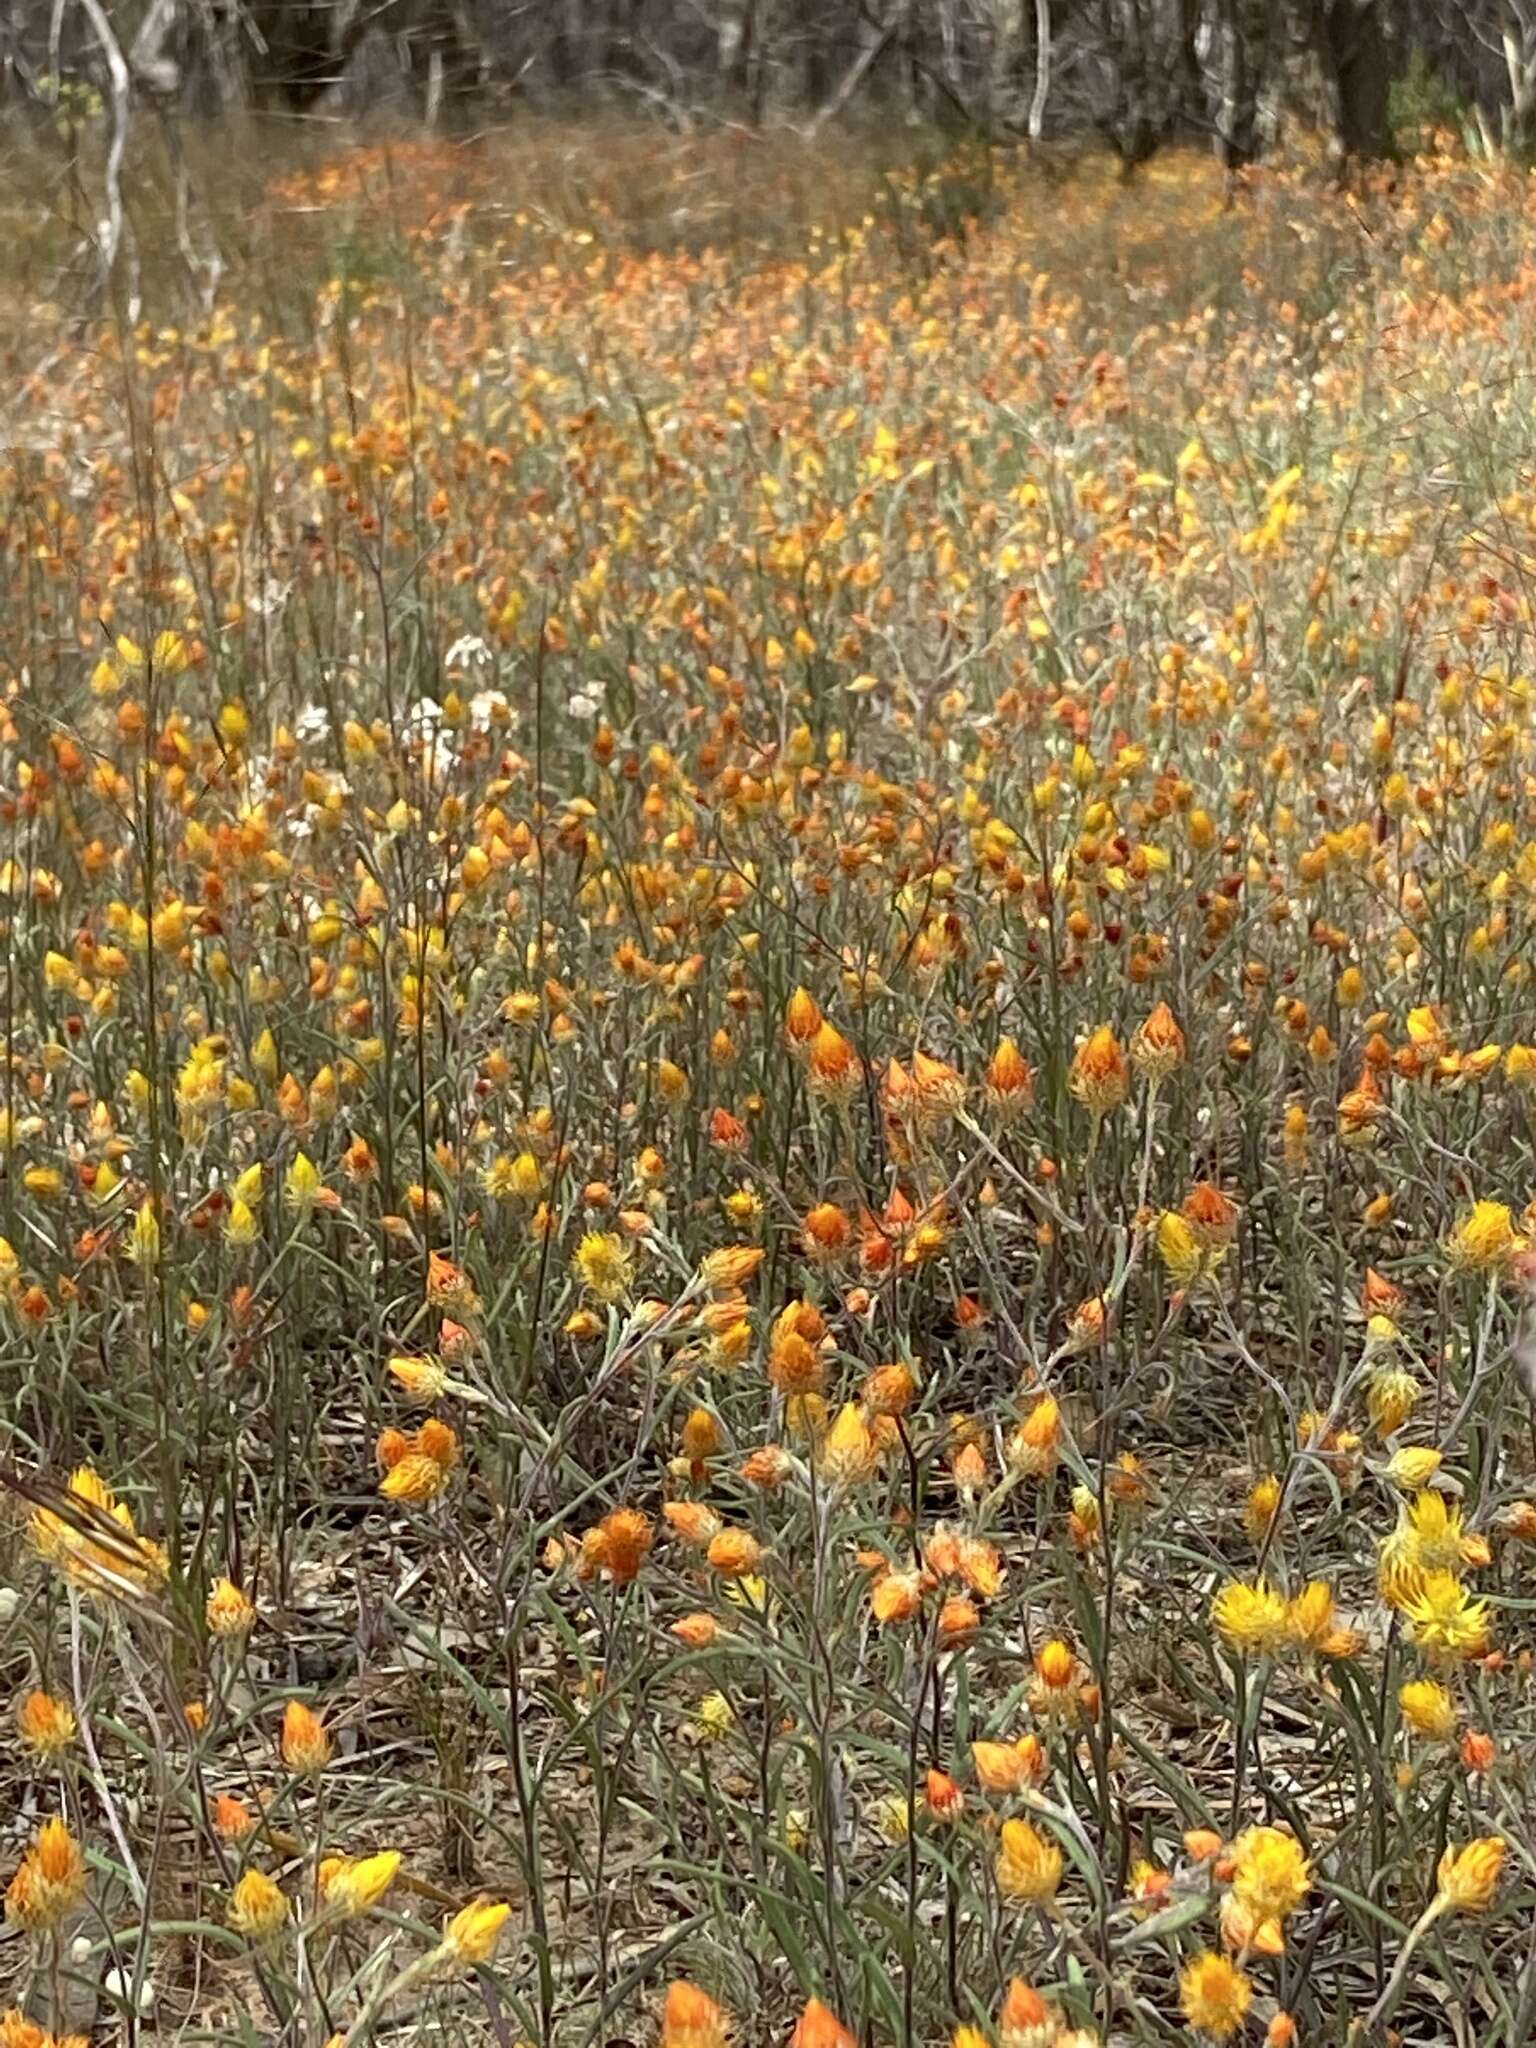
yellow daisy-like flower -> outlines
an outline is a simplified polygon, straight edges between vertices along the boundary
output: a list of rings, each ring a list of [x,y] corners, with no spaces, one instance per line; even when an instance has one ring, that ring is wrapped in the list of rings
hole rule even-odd
[[[1287,1603],[1285,1628],[1289,1640],[1305,1653],[1316,1653],[1334,1632],[1336,1610],[1333,1592],[1324,1580],[1313,1580]]]
[[[1452,1573],[1444,1571],[1421,1572],[1400,1603],[1416,1644],[1431,1656],[1450,1661],[1461,1661],[1480,1656],[1488,1647],[1490,1632],[1488,1602],[1475,1599]]]
[[[1180,1974],[1180,2006],[1190,2026],[1220,2041],[1230,2038],[1241,2026],[1251,2005],[1253,1993],[1251,1981],[1234,1963],[1212,1950],[1196,1956]]]
[[[1483,1912],[1491,1904],[1507,1853],[1505,1841],[1499,1837],[1475,1838],[1461,1848],[1447,1848],[1439,1864],[1437,1874],[1437,1897],[1449,1910],[1470,1913]]]
[[[1405,1683],[1399,1691],[1399,1706],[1405,1723],[1417,1734],[1433,1740],[1448,1741],[1454,1737],[1457,1725],[1456,1709],[1446,1690],[1433,1680],[1423,1679]]]
[[[1283,1597],[1265,1582],[1231,1581],[1219,1591],[1213,1604],[1212,1618],[1218,1631],[1231,1648],[1246,1654],[1262,1654],[1278,1649],[1288,1638],[1288,1608]]]
[[[399,1851],[385,1851],[361,1859],[337,1858],[338,1866],[324,1878],[323,1895],[326,1903],[347,1917],[354,1917],[366,1912],[381,1901],[393,1883],[403,1861]]]
[[[1447,1240],[1446,1248],[1451,1264],[1459,1270],[1487,1273],[1507,1265],[1521,1247],[1509,1207],[1501,1202],[1483,1200],[1475,1203],[1471,1211],[1459,1220]]]
[[[447,1925],[439,1954],[446,1960],[462,1966],[478,1966],[489,1961],[495,1950],[503,1927],[511,1912],[510,1904],[479,1898],[461,1910]]]
[[[1259,1922],[1282,1922],[1304,1902],[1311,1887],[1310,1866],[1298,1842],[1286,1832],[1269,1826],[1251,1826],[1238,1837],[1232,1848],[1233,1892],[1242,1906]]]
[[[1157,1247],[1159,1256],[1171,1279],[1179,1286],[1190,1286],[1206,1268],[1206,1254],[1187,1219],[1176,1210],[1167,1210],[1162,1213],[1157,1226]]]
[[[250,1869],[242,1875],[235,1887],[228,1916],[230,1927],[250,1940],[263,1940],[271,1937],[286,1921],[289,1910],[288,1900],[273,1880],[260,1870]]]
[[[1063,1853],[1025,1819],[1011,1819],[1002,1824],[996,1868],[998,1889],[1004,1897],[1023,1902],[1042,1902],[1053,1898],[1062,1879]]]
[[[623,1241],[613,1233],[588,1233],[582,1239],[574,1255],[573,1268],[584,1289],[598,1301],[612,1305],[622,1301],[629,1293],[633,1275],[631,1256]]]

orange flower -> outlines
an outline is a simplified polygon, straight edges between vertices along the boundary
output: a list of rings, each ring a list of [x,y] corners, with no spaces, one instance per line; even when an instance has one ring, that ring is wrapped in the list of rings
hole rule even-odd
[[[940,1649],[951,1650],[962,1648],[974,1640],[980,1629],[980,1614],[973,1601],[966,1596],[956,1595],[946,1600],[940,1610],[937,1626],[937,1641]]]
[[[708,1649],[720,1636],[720,1625],[713,1616],[702,1612],[695,1612],[684,1616],[671,1624],[670,1633],[687,1648],[695,1650]]]
[[[789,2048],[856,2048],[855,2037],[818,1998],[812,1997],[807,2003],[790,2039]]]
[[[412,1452],[401,1458],[388,1470],[380,1484],[380,1491],[386,1498],[415,1505],[434,1499],[443,1489],[447,1480],[446,1468],[436,1460],[420,1453]]]
[[[30,1932],[52,1928],[79,1903],[85,1891],[86,1869],[82,1852],[62,1817],[43,1822],[6,1892],[6,1916]]]
[[[802,985],[793,992],[786,1007],[785,1035],[793,1049],[804,1051],[809,1049],[823,1023],[823,1014],[814,997]]]
[[[222,1841],[237,1843],[252,1832],[256,1824],[255,1818],[244,1801],[231,1794],[217,1794],[211,1803],[211,1820],[214,1831]]]
[[[1047,2003],[1036,1990],[1017,1977],[1011,1979],[998,2019],[997,2030],[999,2048],[1050,2048],[1060,2032],[1061,2020],[1058,2010]]]
[[[629,1584],[636,1578],[651,1548],[653,1533],[649,1519],[637,1509],[622,1508],[612,1511],[583,1541],[584,1562],[592,1569],[603,1571],[615,1584]]]
[[[897,1417],[906,1413],[916,1395],[916,1383],[911,1367],[898,1362],[876,1368],[866,1380],[862,1392],[864,1406],[870,1415]]]
[[[840,1257],[851,1241],[852,1227],[847,1214],[833,1202],[822,1202],[807,1212],[802,1224],[802,1245],[807,1258],[819,1264],[831,1263]]]
[[[299,1775],[316,1775],[324,1770],[332,1754],[331,1739],[321,1720],[306,1704],[291,1698],[285,1705],[280,1744],[282,1757],[288,1769]]]
[[[1069,1075],[1070,1090],[1095,1116],[1102,1117],[1111,1113],[1125,1101],[1129,1083],[1125,1053],[1110,1026],[1097,1028],[1079,1048],[1073,1059]]]
[[[669,1527],[681,1540],[698,1549],[706,1549],[721,1529],[721,1520],[718,1514],[703,1502],[665,1502],[662,1512]]]
[[[833,1103],[847,1103],[859,1081],[860,1063],[853,1047],[830,1022],[822,1022],[810,1043],[808,1058],[810,1086],[816,1094]]]
[[[1233,1203],[1209,1181],[1200,1181],[1183,1203],[1181,1212],[1199,1246],[1206,1252],[1222,1249],[1230,1244],[1236,1232],[1237,1211]]]
[[[41,1759],[54,1759],[70,1747],[76,1733],[76,1720],[71,1710],[64,1702],[41,1690],[33,1690],[20,1700],[17,1711],[20,1735],[24,1747]]]
[[[246,1594],[229,1579],[221,1577],[210,1591],[206,1605],[206,1622],[211,1635],[225,1639],[237,1639],[248,1633],[255,1620],[255,1608]]]
[[[710,1566],[724,1578],[737,1579],[748,1576],[757,1570],[762,1560],[762,1549],[756,1537],[746,1530],[726,1528],[720,1531],[708,1544],[707,1559]]]
[[[923,1591],[922,1576],[914,1569],[904,1572],[887,1572],[876,1581],[871,1592],[871,1607],[877,1621],[884,1625],[900,1624],[911,1620],[921,1609]]]
[[[676,1980],[668,1988],[662,2018],[660,2048],[726,2048],[728,2032],[726,2017],[721,2007],[699,1988],[683,1980]]]
[[[1012,1470],[1026,1477],[1044,1479],[1053,1473],[1058,1461],[1061,1432],[1060,1406],[1052,1395],[1042,1395],[1008,1441],[1008,1461]]]
[[[950,1774],[936,1768],[930,1768],[926,1775],[925,1800],[928,1811],[937,1821],[947,1824],[959,1818],[964,1806],[964,1793]]]
[[[986,1069],[985,1084],[986,1100],[997,1122],[1005,1127],[1027,1113],[1033,1102],[1034,1086],[1033,1072],[1011,1037],[1004,1037],[999,1043]]]
[[[1160,1000],[1133,1035],[1131,1055],[1138,1071],[1152,1081],[1160,1081],[1168,1077],[1183,1062],[1186,1052],[1186,1040],[1169,1005]]]

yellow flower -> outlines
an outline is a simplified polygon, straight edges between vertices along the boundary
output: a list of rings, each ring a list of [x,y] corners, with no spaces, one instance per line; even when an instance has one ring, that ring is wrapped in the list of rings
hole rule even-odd
[[[735,1725],[736,1718],[730,1702],[723,1693],[717,1691],[709,1694],[701,1701],[696,1711],[696,1724],[700,1740],[713,1742],[729,1734]]]
[[[278,1887],[265,1873],[253,1868],[243,1874],[234,1888],[229,1914],[229,1923],[235,1931],[252,1940],[267,1939],[277,1932],[287,1918],[289,1909],[288,1900]]]
[[[368,1911],[382,1899],[394,1881],[403,1859],[399,1851],[385,1851],[357,1860],[341,1859],[341,1866],[330,1875],[323,1888],[325,1902],[350,1918]]]
[[[1453,1702],[1445,1689],[1433,1680],[1422,1679],[1405,1683],[1399,1691],[1399,1704],[1404,1720],[1415,1733],[1437,1741],[1448,1741],[1454,1736],[1457,1725],[1457,1715]]]
[[[1313,1580],[1287,1603],[1285,1628],[1289,1640],[1303,1650],[1310,1653],[1318,1651],[1335,1629],[1335,1603],[1332,1591],[1325,1581]]]
[[[1025,1819],[1011,1819],[1002,1824],[996,1868],[997,1887],[1004,1897],[1019,1901],[1042,1902],[1053,1898],[1059,1886],[1063,1870],[1063,1853]]]
[[[1412,1415],[1421,1398],[1421,1388],[1412,1374],[1400,1368],[1384,1368],[1371,1374],[1367,1391],[1367,1407],[1371,1422],[1379,1434],[1385,1437],[1395,1434]]]
[[[1414,1642],[1430,1655],[1454,1662],[1480,1656],[1489,1644],[1488,1602],[1474,1599],[1453,1574],[1442,1570],[1418,1574],[1414,1583],[1406,1587],[1400,1605],[1410,1625]]]
[[[1157,1250],[1169,1275],[1179,1286],[1188,1286],[1199,1277],[1205,1266],[1205,1254],[1186,1218],[1177,1211],[1167,1210],[1162,1213],[1157,1226]]]
[[[1437,1868],[1437,1902],[1443,1901],[1447,1910],[1470,1913],[1481,1912],[1490,1906],[1506,1856],[1506,1844],[1501,1837],[1476,1838],[1460,1849],[1447,1848]]]
[[[1296,1839],[1278,1828],[1252,1825],[1239,1836],[1232,1847],[1233,1891],[1239,1902],[1257,1923],[1272,1921],[1282,1922],[1304,1902],[1311,1887],[1309,1865]]]
[[[445,1960],[461,1966],[475,1967],[487,1963],[494,1953],[503,1927],[511,1912],[510,1905],[480,1897],[464,1908],[447,1924],[439,1954]]]
[[[1256,1482],[1250,1492],[1244,1514],[1245,1529],[1251,1542],[1257,1546],[1262,1543],[1278,1511],[1282,1496],[1281,1482],[1274,1474],[1267,1474]]]
[[[236,1246],[245,1246],[256,1242],[260,1235],[260,1224],[255,1214],[248,1204],[237,1196],[232,1200],[224,1228],[224,1234],[228,1242]]]
[[[1219,2040],[1226,2040],[1241,2027],[1252,2001],[1252,1985],[1247,1976],[1225,1957],[1211,1950],[1196,1956],[1180,1974],[1180,2007],[1192,2027]]]
[[[1515,1232],[1510,1209],[1503,1203],[1484,1200],[1475,1203],[1471,1211],[1458,1221],[1447,1242],[1447,1252],[1453,1267],[1473,1272],[1488,1272],[1507,1264],[1520,1248],[1520,1240]]]
[[[317,1204],[322,1188],[322,1180],[318,1169],[308,1155],[300,1152],[292,1162],[285,1177],[285,1201],[289,1209],[299,1214],[306,1214]]]
[[[1466,1535],[1460,1509],[1436,1491],[1419,1492],[1410,1506],[1400,1511],[1398,1528],[1391,1540],[1407,1565],[1431,1572],[1457,1572],[1463,1565],[1486,1562],[1486,1549],[1481,1539]]]
[[[384,1475],[380,1483],[380,1492],[387,1498],[413,1504],[421,1504],[436,1497],[448,1483],[448,1468],[425,1452],[412,1452],[400,1458]]]
[[[596,1299],[606,1304],[617,1304],[629,1293],[632,1277],[632,1264],[629,1252],[620,1238],[610,1233],[589,1233],[582,1238],[573,1259],[573,1267],[584,1288]]]
[[[860,1405],[849,1401],[843,1407],[826,1435],[821,1448],[820,1469],[829,1483],[835,1486],[852,1486],[872,1476],[878,1464],[878,1446]]]
[[[1427,1485],[1443,1463],[1443,1455],[1439,1450],[1421,1446],[1409,1446],[1398,1449],[1388,1461],[1384,1469],[1391,1482],[1407,1490],[1418,1491]]]
[[[1247,1654],[1267,1653],[1277,1648],[1286,1640],[1288,1620],[1287,1605],[1282,1596],[1265,1582],[1231,1581],[1220,1590],[1213,1605],[1212,1616],[1215,1626],[1231,1648]]]
[[[159,1261],[161,1244],[161,1230],[153,1199],[147,1196],[138,1208],[127,1248],[129,1258],[135,1263],[147,1269],[155,1266]]]
[[[416,1356],[396,1355],[388,1359],[388,1372],[413,1400],[426,1404],[441,1397],[447,1384],[447,1373],[440,1359],[433,1356]]]

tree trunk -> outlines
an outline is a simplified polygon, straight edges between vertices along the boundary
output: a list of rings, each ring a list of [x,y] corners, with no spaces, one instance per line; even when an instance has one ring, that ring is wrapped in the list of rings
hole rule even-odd
[[[1377,158],[1390,154],[1392,142],[1389,115],[1391,68],[1388,40],[1378,0],[1324,0],[1321,19],[1320,52],[1329,81],[1339,148],[1346,157]]]
[[[1263,47],[1256,47],[1256,38],[1262,36],[1261,24],[1240,0],[1226,0],[1220,19],[1220,103],[1217,126],[1219,156],[1226,171],[1235,172],[1256,161],[1259,146],[1259,99],[1265,71]]]

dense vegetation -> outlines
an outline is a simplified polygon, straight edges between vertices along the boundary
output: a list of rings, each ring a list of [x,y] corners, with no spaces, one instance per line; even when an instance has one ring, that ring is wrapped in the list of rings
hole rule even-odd
[[[1521,1323],[1535,1227],[1532,185],[1520,172],[1442,152],[1346,194],[1287,170],[1227,191],[1203,161],[1162,156],[1133,187],[1088,163],[1062,182],[987,150],[885,174],[842,149],[610,138],[604,150],[345,149],[239,192],[206,316],[74,323],[23,277],[12,294],[0,632],[0,902],[5,953],[0,1258],[12,1862],[4,2040],[643,2042],[1042,2048],[1189,2039],[1525,2042],[1533,2020],[1532,1365]]]

